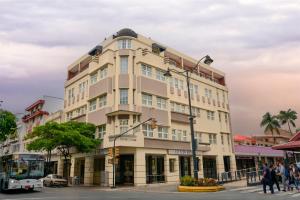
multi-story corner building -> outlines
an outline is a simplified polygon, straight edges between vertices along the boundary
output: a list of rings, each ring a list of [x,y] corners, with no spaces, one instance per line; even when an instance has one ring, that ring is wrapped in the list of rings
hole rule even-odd
[[[129,29],[123,29],[112,36],[107,38],[88,53],[84,55],[69,66],[67,79],[65,83],[65,100],[64,111],[66,120],[74,120],[93,123],[97,126],[96,137],[103,139],[101,147],[91,154],[74,154],[72,158],[71,176],[79,176],[83,184],[112,184],[112,166],[109,162],[110,158],[105,151],[113,145],[113,137],[150,118],[155,118],[159,126],[152,130],[150,124],[146,124],[118,139],[115,144],[120,148],[119,162],[116,167],[116,184],[139,185],[151,183],[164,182],[171,183],[178,182],[180,177],[192,174],[191,143],[189,121],[187,88],[185,79],[182,75],[174,73],[172,78],[165,78],[164,73],[168,68],[172,69],[181,70],[194,67],[198,61],[173,49],[160,44]],[[228,95],[224,73],[202,62],[191,76],[191,85],[190,90],[194,120],[195,134],[198,142],[197,153],[199,160],[199,177],[209,177],[216,178],[218,173],[235,169],[236,167],[231,134]]]

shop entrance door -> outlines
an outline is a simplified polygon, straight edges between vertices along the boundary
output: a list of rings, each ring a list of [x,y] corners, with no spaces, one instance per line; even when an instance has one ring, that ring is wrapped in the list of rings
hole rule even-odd
[[[216,158],[210,157],[203,157],[203,166],[204,178],[212,178],[216,179],[217,177],[216,160]]]
[[[186,176],[191,176],[191,161],[190,157],[182,156],[180,158],[179,156],[180,162],[180,175],[181,177]]]

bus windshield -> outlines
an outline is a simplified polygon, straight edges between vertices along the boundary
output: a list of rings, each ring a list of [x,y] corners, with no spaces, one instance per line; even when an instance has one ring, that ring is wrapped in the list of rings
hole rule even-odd
[[[44,173],[44,162],[42,161],[36,160],[38,161],[32,160],[11,160],[11,162],[9,164],[8,176],[11,178],[19,180],[22,179],[26,179],[30,178],[37,179],[43,177]]]

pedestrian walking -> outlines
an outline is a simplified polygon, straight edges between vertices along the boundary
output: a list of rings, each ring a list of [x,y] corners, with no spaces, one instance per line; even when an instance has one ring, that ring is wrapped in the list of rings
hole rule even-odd
[[[298,192],[300,192],[300,179],[299,181],[300,177],[299,170],[296,164],[292,164],[291,169],[291,175],[293,179],[293,183]]]
[[[266,186],[268,185],[270,190],[273,195],[274,193],[273,186],[271,178],[271,174],[270,170],[265,163],[264,165],[263,163],[263,176],[262,181],[263,187],[263,191],[266,195]]]
[[[280,187],[279,185],[278,178],[276,170],[276,166],[273,164],[270,165],[271,173],[271,178],[272,184],[271,182],[272,186],[275,184],[276,184],[278,191],[280,191]]]
[[[287,181],[288,181],[287,178],[288,173],[285,166],[280,162],[279,165],[279,174],[280,174],[283,186],[283,190],[282,191],[286,192],[287,186],[288,188]]]

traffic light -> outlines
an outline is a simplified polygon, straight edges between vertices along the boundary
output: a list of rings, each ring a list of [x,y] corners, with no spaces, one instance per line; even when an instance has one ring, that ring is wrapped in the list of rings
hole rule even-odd
[[[118,157],[120,154],[120,149],[117,147],[115,147],[115,157]]]
[[[113,157],[113,148],[109,148],[108,151],[108,156]]]
[[[151,120],[151,129],[153,129],[157,128],[157,122],[153,117]]]

